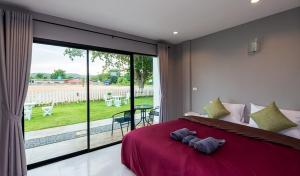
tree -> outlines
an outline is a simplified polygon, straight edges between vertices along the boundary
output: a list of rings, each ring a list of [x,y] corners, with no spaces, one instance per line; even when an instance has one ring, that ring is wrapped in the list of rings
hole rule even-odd
[[[108,71],[109,75],[109,80],[110,78],[111,83],[116,84],[118,80],[118,79],[120,76],[121,75],[119,70],[117,69],[112,69]]]
[[[103,82],[103,81],[111,79],[110,78],[110,74],[108,73],[102,73],[98,75],[98,77],[99,81]]]
[[[64,70],[60,69],[56,69],[58,70],[53,70],[55,71],[51,74],[50,78],[51,76],[51,79],[65,79],[66,78],[66,74]]]
[[[134,71],[135,81],[136,81],[138,85],[141,90],[142,91],[147,80],[152,79],[153,71],[153,58],[149,56],[141,55],[135,55],[134,60]]]
[[[90,58],[93,63],[97,59],[99,59],[105,63],[103,67],[103,73],[108,71],[111,70],[116,69],[123,73],[128,75],[130,71],[129,64],[130,66],[130,56],[121,54],[117,54],[105,52],[97,51],[92,51],[91,54],[91,58]],[[134,70],[135,80],[142,92],[146,82],[151,79],[152,79],[153,67],[153,61],[151,56],[139,55],[134,55]],[[82,57],[84,56],[86,51],[84,50],[72,48],[67,48],[64,53],[64,55],[66,55],[72,60],[73,60],[78,57]]]
[[[126,79],[126,77],[120,76],[122,77],[118,77],[117,83],[120,85],[124,85],[128,86],[130,84],[129,80]]]
[[[43,73],[38,73],[35,75],[35,79],[45,79],[45,77]]]

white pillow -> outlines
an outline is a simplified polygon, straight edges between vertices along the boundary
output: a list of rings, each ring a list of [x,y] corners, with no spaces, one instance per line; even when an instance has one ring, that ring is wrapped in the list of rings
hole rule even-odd
[[[184,116],[199,116],[200,118],[201,115],[199,113],[195,112],[188,112],[184,113]]]
[[[245,108],[245,104],[236,104],[226,103],[222,103],[226,109],[230,112],[230,114],[222,118],[221,119],[221,120],[228,121],[234,123],[243,124],[242,121],[244,113]]]
[[[290,120],[298,125],[298,126],[281,131],[278,133],[283,134],[292,137],[300,139],[300,111],[296,111],[290,110],[280,109],[281,112]],[[265,108],[264,106],[259,106],[251,103],[251,114],[261,110]],[[250,118],[249,123],[249,125],[250,127],[259,128],[258,126],[252,118]]]

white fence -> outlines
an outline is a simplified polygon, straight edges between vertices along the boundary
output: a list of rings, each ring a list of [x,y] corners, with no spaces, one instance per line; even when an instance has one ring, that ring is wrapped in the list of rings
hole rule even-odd
[[[29,85],[28,91],[26,99],[26,103],[45,104],[52,103],[50,102],[61,103],[73,102],[86,101],[87,99],[87,90],[86,86],[78,85],[70,85],[66,84],[62,85],[54,84],[56,85]],[[90,100],[93,101],[103,99],[104,94],[110,93],[114,96],[126,96],[126,93],[130,92],[130,86],[110,86],[94,85],[90,85]],[[141,93],[137,87],[135,89],[135,97],[144,96],[153,96],[154,92],[152,86],[146,86]]]

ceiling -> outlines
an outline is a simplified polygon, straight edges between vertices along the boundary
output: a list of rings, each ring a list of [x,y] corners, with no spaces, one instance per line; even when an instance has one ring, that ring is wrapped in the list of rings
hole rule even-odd
[[[25,7],[33,11],[80,22],[131,34],[155,40],[162,40],[173,43],[177,43],[203,36],[244,23],[267,16],[293,8],[300,6],[300,0],[262,0],[256,4],[251,4],[249,0],[59,0],[0,0],[0,1],[18,5]],[[178,31],[178,35],[173,35],[173,31]]]

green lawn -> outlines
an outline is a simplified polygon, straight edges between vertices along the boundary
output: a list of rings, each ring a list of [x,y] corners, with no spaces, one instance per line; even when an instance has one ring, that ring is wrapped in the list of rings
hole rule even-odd
[[[84,122],[86,122],[87,118],[87,106],[85,101],[80,103],[71,103],[54,105],[53,114],[50,116],[43,117],[42,112],[42,107],[34,107],[33,109],[32,116],[31,120],[25,120],[25,132],[55,127],[62,126]],[[124,104],[120,107],[107,107],[104,101],[90,101],[90,115],[91,121],[110,118],[115,113],[130,109],[130,104],[124,105]],[[135,105],[142,104],[153,104],[153,97],[139,97],[135,99]]]

